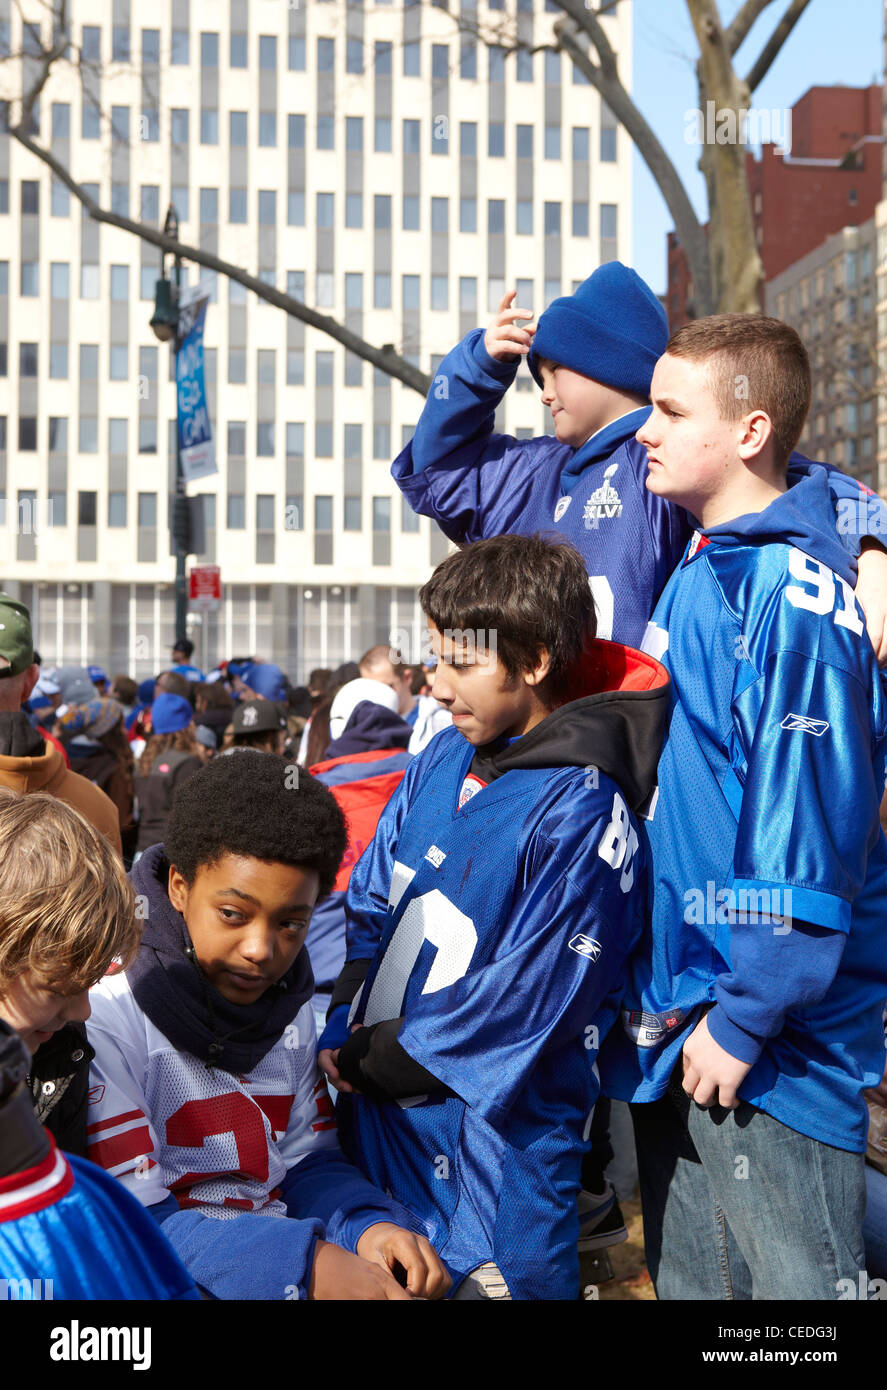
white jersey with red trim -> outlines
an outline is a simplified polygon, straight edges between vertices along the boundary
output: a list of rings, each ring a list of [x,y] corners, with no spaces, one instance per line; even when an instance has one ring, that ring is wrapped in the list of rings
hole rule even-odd
[[[324,1148],[337,1149],[335,1117],[328,1093],[315,1062],[316,1029],[309,1001],[248,1077],[208,1066],[202,1060],[180,1051],[153,1024],[135,1000],[125,973],[106,976],[90,993],[89,1039],[96,1055],[91,1067],[88,1118],[88,1157],[120,1179],[146,1207],[175,1196],[181,1208],[198,1208],[208,1215],[224,1217],[247,1211],[265,1215],[286,1216],[277,1192],[285,1174],[308,1154]]]

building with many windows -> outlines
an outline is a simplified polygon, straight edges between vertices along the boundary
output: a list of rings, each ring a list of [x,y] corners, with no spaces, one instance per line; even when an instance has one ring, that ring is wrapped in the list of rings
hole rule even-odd
[[[801,336],[810,356],[813,391],[811,406],[799,447],[807,456],[836,464],[876,491],[887,489],[887,466],[879,467],[878,406],[887,389],[887,375],[879,367],[877,345],[876,219],[872,217],[860,226],[845,226],[766,285],[766,311],[791,324]]]
[[[172,200],[184,243],[208,249],[338,320],[372,344],[390,343],[428,373],[466,330],[489,320],[506,289],[518,285],[518,303],[537,312],[608,258],[630,259],[630,146],[595,92],[558,52],[512,52],[474,40],[470,24],[508,18],[528,46],[543,43],[559,10],[548,0],[387,1],[383,0],[70,0],[70,62],[56,64],[35,113],[35,134],[105,208],[159,227]],[[50,170],[7,133],[0,132],[0,495],[0,582],[30,606],[44,662],[95,661],[142,678],[163,665],[173,638],[173,574],[168,528],[175,473],[173,358],[150,330],[159,249],[119,228],[93,221]],[[250,652],[277,661],[299,680],[315,665],[336,665],[395,632],[420,644],[416,590],[448,548],[440,531],[406,507],[390,477],[390,463],[413,430],[423,399],[314,329],[222,278],[186,264],[186,274],[210,282],[205,361],[219,472],[189,487],[204,497],[205,551],[197,560],[221,565],[224,598],[219,613],[191,615],[201,661]],[[0,66],[0,96],[13,102],[52,38],[47,5],[0,0],[0,48],[16,57]],[[518,435],[539,434],[548,423],[534,384],[523,366],[497,424]],[[631,71],[631,6],[625,3],[602,19],[625,72]]]

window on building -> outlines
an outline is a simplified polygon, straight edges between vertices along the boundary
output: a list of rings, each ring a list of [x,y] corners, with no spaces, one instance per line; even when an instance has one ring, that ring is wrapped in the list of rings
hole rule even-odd
[[[544,231],[546,236],[561,236],[561,204],[558,202],[545,202],[544,207]]]
[[[37,447],[37,420],[35,416],[19,416],[18,449],[22,451],[35,451]]]
[[[461,197],[460,202],[460,231],[467,233],[477,233],[477,199],[472,197]]]
[[[232,224],[243,224],[247,222],[247,190],[243,188],[229,188],[229,212],[228,221]]]
[[[131,55],[131,38],[129,26],[114,25],[112,29],[112,60],[116,62],[130,63]]]
[[[534,129],[532,125],[518,124],[516,131],[516,153],[519,158],[533,158],[533,139]]]
[[[373,307],[379,309],[391,309],[391,275],[387,273],[378,273],[374,273],[374,302]]]

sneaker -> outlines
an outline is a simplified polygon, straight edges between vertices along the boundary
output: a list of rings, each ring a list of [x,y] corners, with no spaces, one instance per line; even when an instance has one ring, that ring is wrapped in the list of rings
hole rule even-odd
[[[628,1240],[628,1233],[613,1186],[607,1181],[602,1194],[593,1194],[581,1189],[578,1196],[578,1208],[580,1224],[578,1248],[581,1253],[609,1247]]]

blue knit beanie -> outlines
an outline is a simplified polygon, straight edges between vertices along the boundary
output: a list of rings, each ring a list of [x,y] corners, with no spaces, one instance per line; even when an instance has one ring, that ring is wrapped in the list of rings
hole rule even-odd
[[[539,386],[543,386],[538,360],[546,359],[618,389],[648,397],[655,363],[665,350],[669,335],[666,315],[657,297],[635,271],[615,260],[599,267],[572,295],[555,299],[541,315],[528,358],[528,366]]]

